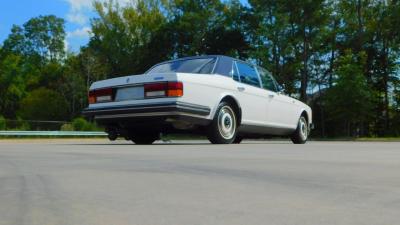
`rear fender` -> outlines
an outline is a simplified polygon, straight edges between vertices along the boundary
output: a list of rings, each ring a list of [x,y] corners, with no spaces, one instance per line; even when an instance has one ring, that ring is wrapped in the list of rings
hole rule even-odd
[[[241,106],[239,102],[237,97],[232,93],[226,92],[224,92],[220,94],[218,99],[215,103],[214,106],[211,111],[210,115],[210,119],[213,119],[215,117],[216,111],[218,107],[218,106],[223,99],[227,97],[231,97],[236,103],[238,106],[240,113],[241,111]]]

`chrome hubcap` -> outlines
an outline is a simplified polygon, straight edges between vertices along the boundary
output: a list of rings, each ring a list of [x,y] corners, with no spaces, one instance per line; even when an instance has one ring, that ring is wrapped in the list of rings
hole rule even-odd
[[[301,117],[300,121],[299,122],[301,137],[302,135],[303,140],[306,140],[308,136],[308,127],[307,122],[305,118]]]
[[[222,107],[218,115],[218,129],[222,137],[226,139],[229,139],[233,138],[234,135],[236,130],[236,120],[235,115],[232,109],[228,106],[223,106],[225,107]]]

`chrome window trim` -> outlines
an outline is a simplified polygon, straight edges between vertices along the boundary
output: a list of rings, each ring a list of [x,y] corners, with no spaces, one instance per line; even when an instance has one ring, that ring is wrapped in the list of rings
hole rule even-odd
[[[263,82],[260,75],[258,69],[256,68],[258,67],[253,65],[253,67],[255,70],[259,80],[260,88],[263,88]]]
[[[232,62],[232,79],[236,81],[237,82],[242,83],[241,80],[239,72],[237,65],[236,60],[233,60]],[[233,67],[235,67],[238,74],[238,81],[237,81],[233,78],[234,74],[234,69]]]
[[[219,57],[215,57],[215,60],[213,68],[210,74],[215,74],[216,67],[219,62]]]

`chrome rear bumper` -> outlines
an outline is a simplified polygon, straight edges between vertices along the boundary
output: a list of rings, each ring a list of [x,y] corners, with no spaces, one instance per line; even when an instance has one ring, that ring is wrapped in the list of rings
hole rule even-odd
[[[82,113],[84,116],[89,117],[96,119],[128,118],[142,117],[165,116],[178,116],[180,115],[196,117],[205,117],[209,115],[211,111],[209,107],[192,104],[188,103],[178,102],[168,102],[166,103],[159,103],[130,105],[107,107],[94,107],[86,108]]]

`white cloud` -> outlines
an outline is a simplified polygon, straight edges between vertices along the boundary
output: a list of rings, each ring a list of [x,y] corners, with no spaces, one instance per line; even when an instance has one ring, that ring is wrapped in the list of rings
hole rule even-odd
[[[87,14],[92,8],[93,4],[93,0],[62,0],[65,1],[70,5],[70,9],[67,15],[67,19],[69,22],[81,25],[85,25],[88,21],[88,17]],[[114,0],[114,2],[118,3],[122,6],[123,6],[135,0]],[[108,0],[99,0],[102,2],[108,2]]]
[[[72,10],[79,10],[77,11],[84,9],[91,8],[93,3],[93,0],[63,0],[70,4]],[[124,5],[132,1],[133,0],[114,0],[114,2],[121,4],[119,5]],[[100,2],[108,2],[108,0],[100,0]]]
[[[80,47],[87,44],[92,34],[91,33],[91,28],[87,26],[84,26],[84,27],[76,29],[72,31],[67,32],[66,38],[65,38],[64,42],[66,51],[71,52],[79,52]]]
[[[64,0],[67,1],[69,3],[72,11],[79,11],[85,8],[90,8],[92,5],[92,0]]]
[[[70,4],[70,9],[67,15],[67,19],[69,22],[81,25],[85,25],[88,21],[88,19],[86,15],[85,15],[92,5],[92,0],[63,0]]]
[[[64,48],[65,52],[68,52],[69,51],[69,47],[70,47],[69,43],[67,39],[65,39],[64,42]]]
[[[76,24],[71,27],[79,27],[79,28],[68,32],[66,37],[65,44],[66,49],[70,51],[77,52],[79,51],[80,46],[85,45],[88,41],[91,35],[91,29],[89,23],[89,19],[93,14],[93,0],[59,0],[66,2],[69,6],[69,10],[66,16],[66,19],[70,24]],[[121,6],[125,6],[128,4],[133,3],[137,0],[113,0]],[[97,0],[103,2],[107,2],[110,0]]]
[[[81,25],[85,25],[88,20],[87,16],[84,15],[84,13],[78,12],[71,12],[67,14],[67,20],[70,22],[75,23]]]
[[[73,31],[69,32],[67,32],[67,38],[89,38],[91,33],[91,28],[86,26],[85,27],[79,28]]]

